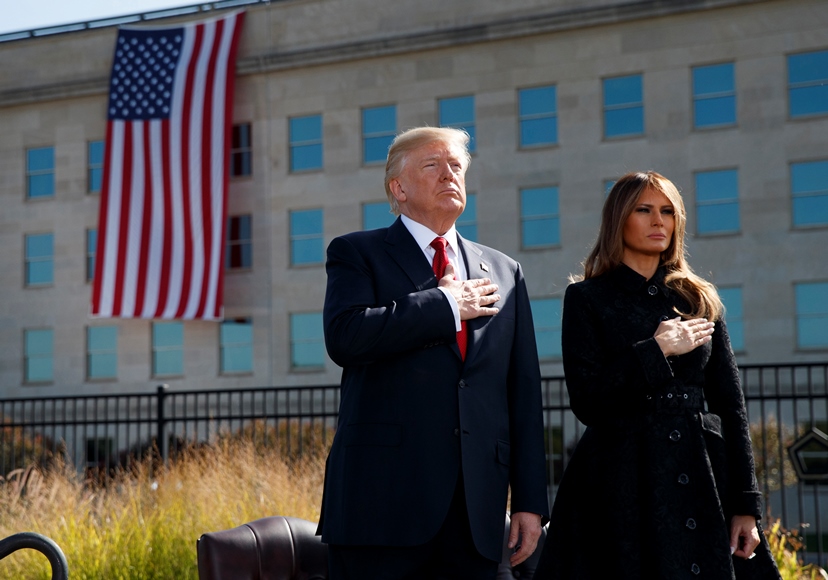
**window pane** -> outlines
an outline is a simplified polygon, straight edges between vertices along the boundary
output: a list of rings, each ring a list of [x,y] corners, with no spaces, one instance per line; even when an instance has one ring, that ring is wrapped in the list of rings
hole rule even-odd
[[[732,232],[739,231],[739,206],[735,203],[729,203],[727,204],[719,204],[700,206],[697,208],[698,234],[706,234]]]
[[[322,144],[312,144],[308,145],[295,146],[291,148],[291,171],[300,171],[318,169],[322,167]]]
[[[295,211],[291,212],[291,230],[293,235],[321,234],[323,225],[323,215],[322,210],[309,210],[307,211]]]
[[[522,217],[550,214],[557,214],[558,200],[558,194],[557,187],[546,187],[542,188],[525,189],[521,191],[522,211]]]
[[[363,163],[381,162],[386,160],[388,148],[393,140],[396,132],[396,106],[388,106],[364,109],[362,119],[363,149]]]
[[[364,160],[366,163],[371,162],[385,161],[387,157],[387,154],[394,137],[392,134],[388,136],[368,138],[364,139]]]
[[[28,195],[30,198],[45,197],[49,197],[54,195],[54,173],[48,173],[46,174],[42,174],[30,175],[28,178]]]
[[[27,152],[27,172],[31,173],[54,170],[54,147],[44,147],[46,148],[29,149]]]
[[[102,178],[104,155],[104,141],[93,141],[88,144],[88,182],[87,186],[90,193],[100,192],[102,184]]]
[[[227,236],[225,258],[225,264],[227,269],[252,268],[252,238],[251,225],[252,219],[250,215],[242,215],[228,217]]]
[[[53,351],[53,331],[48,329],[42,330],[29,330],[25,332],[25,355],[51,355]]]
[[[314,115],[310,116],[300,117],[290,119],[290,140],[291,144],[295,144],[310,141],[317,141],[321,139],[322,133],[322,120],[321,115]]]
[[[634,104],[639,104],[643,101],[642,82],[642,77],[638,74],[629,76],[605,79],[604,82],[604,103],[605,107]]]
[[[291,260],[293,264],[322,263],[324,254],[323,241],[323,215],[322,210],[307,210],[305,211],[293,211],[290,218],[291,226]]]
[[[790,113],[792,117],[820,114],[828,112],[828,51],[819,51],[788,56],[788,74]]]
[[[828,224],[828,194],[819,196],[796,198],[793,201],[793,214],[794,224],[798,226],[804,226]]]
[[[87,332],[87,347],[89,351],[108,351],[115,350],[117,341],[117,327],[113,326],[107,326],[103,327],[88,327]]]
[[[88,378],[117,378],[117,354],[110,352],[104,353],[89,353],[87,358]]]
[[[725,307],[725,319],[733,350],[738,352],[744,350],[744,328],[742,298],[742,288],[719,288],[719,295]]]
[[[174,375],[178,376],[183,375],[183,354],[181,350],[162,350],[153,352],[153,375],[157,376]]]
[[[183,346],[183,323],[177,322],[170,322],[168,323],[154,323],[152,326],[152,338],[153,348],[159,348],[176,346],[177,347]]]
[[[546,219],[537,219],[529,221],[525,221],[523,227],[523,243],[524,247],[555,245],[560,241],[559,221],[556,217]]]
[[[720,170],[718,171],[701,172],[696,174],[697,229],[698,233],[715,233],[739,231],[740,225],[738,194],[738,170]]]
[[[536,299],[531,301],[532,315],[535,332],[539,358],[544,359],[561,357],[561,299]]]
[[[53,234],[39,234],[25,236],[26,266],[26,285],[34,285],[51,284],[53,280]]]
[[[294,240],[292,244],[291,253],[292,263],[297,264],[322,263],[323,253],[322,240],[319,239]]]
[[[789,77],[789,83],[798,83],[809,82],[828,79],[828,50],[791,55],[788,57]]]
[[[238,343],[252,343],[252,324],[248,322],[239,323],[237,322],[224,322],[221,326],[221,341],[223,344]]]
[[[795,285],[795,289],[797,320],[797,334],[798,346],[802,348],[815,348],[828,347],[828,282],[818,282],[816,283],[801,283]]]
[[[643,133],[643,107],[638,106],[628,108],[609,110],[605,111],[605,137],[615,137],[629,135],[637,135]]]
[[[232,128],[232,138],[230,160],[230,175],[234,177],[247,176],[252,174],[252,149],[251,126],[249,123],[234,125]]]
[[[53,377],[53,332],[50,328],[40,330],[27,330],[24,334],[24,351],[25,365],[24,369],[26,382],[40,382],[51,381]]]
[[[86,277],[87,281],[92,281],[94,277],[96,253],[97,237],[97,229],[88,229],[86,232],[86,253],[87,257],[86,264]]]
[[[220,331],[221,355],[221,372],[253,372],[253,348],[252,344],[253,334],[252,321],[226,321],[221,324]]]
[[[376,229],[390,226],[396,218],[394,214],[390,212],[390,206],[388,202],[380,202],[376,203],[367,203],[363,205],[363,229],[366,230]]]
[[[475,151],[475,144],[474,135],[475,131],[474,96],[464,96],[462,97],[440,99],[438,104],[439,114],[439,125],[445,127],[451,127],[463,129],[470,135],[469,149],[470,153]]]
[[[291,314],[291,362],[294,367],[317,367],[324,366],[325,358],[324,336],[323,331],[322,313],[305,313],[301,314]]]
[[[290,135],[291,171],[298,171],[319,169],[323,166],[322,159],[323,152],[322,143],[322,119],[321,114],[290,119],[289,124]]]
[[[556,86],[548,86],[528,89],[523,89],[519,91],[519,115],[522,117],[549,114],[556,112]]]
[[[693,86],[694,96],[722,93],[730,93],[734,91],[734,67],[733,63],[726,63],[722,64],[696,67],[693,70]]]
[[[557,117],[542,118],[525,120],[520,122],[520,140],[521,146],[529,146],[547,144],[553,144],[557,142]]]
[[[816,161],[818,162],[799,163],[791,164],[791,185],[793,212],[793,221],[795,226],[804,226],[828,224],[828,161]]]
[[[26,362],[26,382],[40,382],[51,381],[53,378],[53,361],[51,357],[29,357]]]
[[[50,197],[54,195],[54,147],[39,148],[27,150],[27,195],[29,198]]]
[[[735,97],[731,96],[722,96],[724,97],[709,98],[701,99],[694,102],[695,127],[705,127],[727,125],[735,123]]]
[[[477,215],[476,204],[477,194],[467,194],[467,197],[465,209],[455,224],[456,230],[462,237],[471,241],[477,241]]]

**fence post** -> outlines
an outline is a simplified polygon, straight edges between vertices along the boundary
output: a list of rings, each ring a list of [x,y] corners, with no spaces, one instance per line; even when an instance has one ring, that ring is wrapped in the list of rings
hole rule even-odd
[[[169,387],[169,384],[161,384],[157,386],[157,430],[156,439],[159,452],[163,460],[164,464],[166,464],[168,456],[168,451],[164,435],[166,422],[165,415],[165,400],[166,392]]]

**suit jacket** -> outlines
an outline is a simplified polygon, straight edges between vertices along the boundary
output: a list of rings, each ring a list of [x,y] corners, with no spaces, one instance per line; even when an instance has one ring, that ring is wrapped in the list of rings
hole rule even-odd
[[[445,517],[461,471],[474,543],[482,556],[500,561],[508,486],[511,490],[512,512],[526,511],[548,516],[548,508],[539,367],[528,294],[519,264],[498,251],[458,238],[469,279],[489,277],[499,286],[498,314],[468,321],[468,349],[465,363],[460,357],[451,307],[423,253],[399,218],[387,229],[358,232],[334,239],[328,248],[326,297],[323,315],[326,345],[331,358],[343,368],[338,429],[328,459],[319,529],[325,543],[349,545],[409,546],[424,544],[437,533]]]

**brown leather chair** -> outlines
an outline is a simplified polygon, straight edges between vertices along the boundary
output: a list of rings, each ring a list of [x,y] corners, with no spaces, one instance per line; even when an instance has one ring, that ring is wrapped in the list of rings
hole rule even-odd
[[[198,573],[200,580],[328,580],[328,562],[327,547],[315,533],[317,524],[302,519],[280,516],[273,516],[259,519],[231,529],[203,534],[197,542]]]

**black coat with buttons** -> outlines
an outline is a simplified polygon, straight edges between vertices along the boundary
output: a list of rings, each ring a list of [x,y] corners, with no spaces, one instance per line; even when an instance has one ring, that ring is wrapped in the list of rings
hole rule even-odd
[[[665,272],[661,268],[650,281],[623,264],[611,272],[568,286],[564,300],[562,338],[564,368],[572,410],[587,427],[568,465],[557,494],[537,579],[652,579],[711,578],[719,580],[780,578],[765,541],[751,561],[730,557],[730,519],[734,515],[761,516],[761,499],[756,482],[745,406],[738,373],[724,322],[717,321],[712,341],[684,355],[666,359],[652,335],[661,322],[691,308],[663,283]]]

